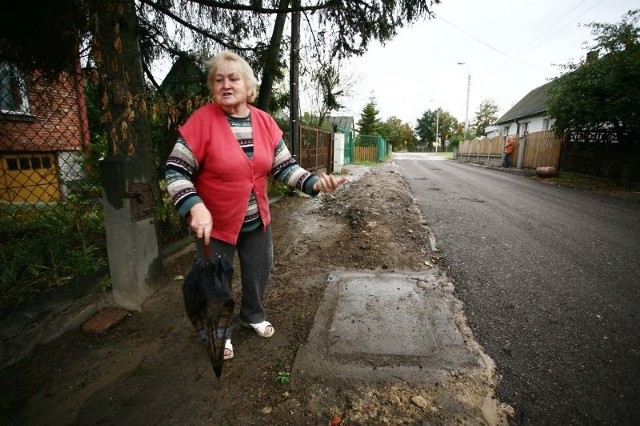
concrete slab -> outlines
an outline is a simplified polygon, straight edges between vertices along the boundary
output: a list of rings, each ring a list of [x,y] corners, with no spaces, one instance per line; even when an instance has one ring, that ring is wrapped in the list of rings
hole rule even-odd
[[[331,272],[329,276],[326,289],[307,342],[298,351],[293,368],[293,376],[344,379],[383,380],[398,378],[408,381],[436,381],[449,372],[477,364],[472,352],[468,349],[457,327],[451,310],[453,297],[452,286],[435,271],[419,272]]]

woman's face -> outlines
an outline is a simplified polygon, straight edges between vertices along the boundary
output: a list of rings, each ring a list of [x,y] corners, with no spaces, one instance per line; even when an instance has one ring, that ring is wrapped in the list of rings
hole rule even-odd
[[[221,106],[223,110],[229,114],[243,113],[246,112],[246,105],[248,94],[247,85],[243,76],[240,72],[240,68],[234,61],[224,61],[218,68],[214,76],[213,92],[214,98],[216,103]]]

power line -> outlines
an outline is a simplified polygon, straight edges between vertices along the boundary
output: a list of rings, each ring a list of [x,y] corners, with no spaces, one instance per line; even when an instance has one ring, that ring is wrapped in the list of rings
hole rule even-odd
[[[529,47],[559,22],[580,6],[588,0],[582,0],[576,5],[555,21],[550,25],[541,33],[533,39],[532,38],[531,42],[521,49],[524,50],[522,51],[529,49]]]
[[[537,69],[544,72],[548,72],[549,70],[541,68],[537,66],[507,53],[487,43],[473,35],[460,28],[439,15],[436,15],[436,19],[440,19],[447,24],[471,38],[491,49],[511,59],[515,60],[533,68]]]
[[[534,49],[541,45],[560,31],[567,27],[569,25],[573,23],[583,16],[592,9],[599,4],[602,0],[597,1],[597,2],[587,9],[573,20],[568,23],[551,34],[546,38],[544,39],[539,43],[531,48],[530,50]]]

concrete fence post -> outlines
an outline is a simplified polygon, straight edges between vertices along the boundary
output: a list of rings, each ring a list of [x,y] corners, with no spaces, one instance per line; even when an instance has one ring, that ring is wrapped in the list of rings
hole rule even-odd
[[[344,165],[345,140],[345,135],[339,132],[334,134],[334,173],[340,173]]]
[[[144,172],[147,168],[143,160],[133,157],[112,158],[105,159],[100,163],[108,255],[114,302],[123,309],[139,311],[144,301],[155,292],[155,287],[162,275],[162,264],[157,233],[155,227],[155,205],[149,176]]]
[[[520,135],[518,154],[517,166],[518,170],[523,168],[524,159],[524,155],[526,147],[526,134],[521,136]]]

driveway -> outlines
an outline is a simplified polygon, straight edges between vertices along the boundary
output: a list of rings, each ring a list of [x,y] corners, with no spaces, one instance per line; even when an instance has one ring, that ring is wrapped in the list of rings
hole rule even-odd
[[[465,312],[476,338],[495,362],[500,378],[496,396],[516,409],[516,424],[635,424],[640,416],[640,313],[640,203],[612,198],[549,184],[534,178],[451,161],[433,161],[434,157],[422,154],[394,154],[394,160],[400,168],[418,205],[436,238],[460,299],[465,303]]]

